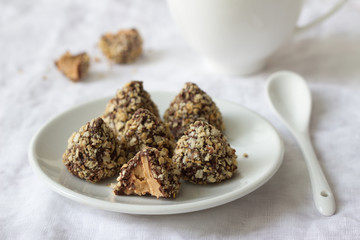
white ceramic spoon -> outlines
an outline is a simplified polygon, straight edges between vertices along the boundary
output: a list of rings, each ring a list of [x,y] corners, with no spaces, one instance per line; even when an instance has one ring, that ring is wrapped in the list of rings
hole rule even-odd
[[[311,112],[311,105],[312,101],[310,92],[304,79],[296,73],[285,71],[281,71],[273,74],[267,79],[267,94],[270,104],[277,114],[293,135],[297,141],[303,153],[310,177],[314,199],[316,207],[321,214],[325,216],[330,216],[335,213],[336,207],[334,196],[320,166],[311,143],[309,132],[309,123]]]

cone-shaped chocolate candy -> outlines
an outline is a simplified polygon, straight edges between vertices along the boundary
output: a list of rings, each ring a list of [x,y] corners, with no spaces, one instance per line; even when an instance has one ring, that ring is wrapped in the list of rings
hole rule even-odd
[[[72,174],[87,181],[95,183],[105,178],[111,177],[117,174],[121,166],[125,161],[124,152],[121,150],[119,141],[116,137],[112,129],[111,130],[101,118],[96,118],[82,126],[79,131],[72,134],[68,141],[68,147],[63,156],[63,163]]]
[[[112,128],[115,129],[116,133],[120,136],[122,135],[125,124],[131,117],[134,112],[140,108],[148,109],[151,112],[156,116],[159,117],[159,112],[157,107],[153,101],[152,101],[148,92],[144,90],[142,81],[133,81],[126,84],[122,89],[118,90],[116,96],[110,100],[106,107],[105,112],[102,117],[107,124]]]
[[[159,150],[161,154],[167,156],[171,157],[175,146],[175,142],[173,137],[170,131],[166,125],[147,109],[138,109],[132,116],[130,120],[126,124],[124,131],[120,140],[121,144],[126,152],[127,159],[133,158],[138,151],[142,150],[147,147],[153,147]]]
[[[231,148],[225,136],[217,129],[213,126],[203,121],[197,121],[193,124],[191,124],[189,128],[178,141],[174,153],[172,160],[181,168],[181,174],[185,181],[186,180],[196,184],[203,184],[219,182],[223,181],[232,177],[237,167],[237,157],[233,148]]]
[[[176,139],[179,139],[182,135],[188,128],[190,124],[198,120],[208,121],[207,122],[213,125],[218,129],[222,131],[225,129],[220,111],[210,97],[195,84],[187,82],[181,91],[175,98],[171,103],[169,108],[166,111],[164,115],[164,120],[169,126],[171,131]]]

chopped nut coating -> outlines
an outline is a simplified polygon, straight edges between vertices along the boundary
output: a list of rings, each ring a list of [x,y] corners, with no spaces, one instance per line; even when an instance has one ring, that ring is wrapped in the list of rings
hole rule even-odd
[[[156,116],[159,117],[159,112],[157,107],[151,98],[148,92],[144,90],[143,86],[143,82],[139,81],[133,81],[126,84],[122,89],[118,90],[116,96],[110,100],[106,107],[105,112],[102,117],[109,126],[114,129],[117,134],[121,137],[126,123],[131,117],[135,111],[141,108],[147,109],[151,112]]]
[[[113,61],[116,63],[129,63],[134,61],[141,55],[142,51],[142,39],[140,35],[136,29],[132,29],[128,30],[122,30],[115,34],[109,33],[102,36],[99,43],[100,48],[104,54],[108,59]]]
[[[74,132],[69,139],[67,149],[63,155],[63,163],[72,174],[87,181],[95,183],[105,178],[111,177],[117,174],[122,164],[125,162],[124,153],[122,149],[120,149],[120,144],[114,133],[101,118],[96,118],[82,126],[78,132]]]
[[[184,87],[171,103],[169,108],[166,111],[164,115],[164,120],[169,126],[171,131],[176,139],[179,139],[188,128],[190,124],[198,120],[206,121],[214,126],[218,129],[222,131],[225,129],[220,111],[216,105],[208,95],[203,91],[194,83],[186,83]]]
[[[197,121],[193,124],[191,124],[189,128],[178,141],[174,153],[172,160],[181,168],[181,174],[184,180],[186,180],[196,184],[203,184],[219,182],[223,181],[232,177],[237,167],[237,157],[234,149],[230,147],[225,136],[217,129],[213,126],[203,121]]]
[[[174,139],[167,126],[153,114],[149,110],[145,109],[138,109],[132,116],[130,120],[126,124],[122,137],[120,138],[120,142],[126,152],[127,159],[132,158],[137,152],[142,150],[148,147],[153,147],[159,150],[162,155],[168,156],[172,156],[175,145]]]

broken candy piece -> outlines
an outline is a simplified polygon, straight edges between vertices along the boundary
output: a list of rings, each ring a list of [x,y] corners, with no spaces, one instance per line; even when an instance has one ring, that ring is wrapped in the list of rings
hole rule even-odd
[[[68,141],[68,147],[64,154],[62,160],[69,172],[76,176],[89,182],[95,183],[105,178],[111,177],[117,174],[122,164],[125,162],[124,153],[120,148],[120,144],[114,133],[105,123],[101,118],[96,118],[82,126],[79,131],[72,134]]]
[[[174,139],[170,131],[166,125],[147,109],[138,109],[127,122],[125,126],[123,134],[120,139],[120,142],[126,152],[127,159],[133,158],[137,152],[146,148],[147,147],[153,147],[159,150],[161,155],[172,156],[175,145]]]
[[[222,131],[225,129],[220,111],[216,105],[209,96],[196,85],[196,84],[188,82],[181,91],[175,98],[171,103],[169,107],[166,111],[164,115],[164,120],[169,126],[171,131],[176,139],[179,139],[182,135],[187,129],[191,123],[193,123],[198,120],[206,121],[218,129]]]
[[[139,81],[131,81],[125,85],[122,89],[118,90],[115,97],[109,101],[106,107],[105,112],[102,117],[109,126],[114,129],[116,133],[120,136],[122,136],[123,130],[126,122],[130,119],[134,112],[140,108],[148,109],[151,112],[156,116],[159,117],[159,112],[157,107],[151,98],[148,92],[144,90],[143,86],[143,82]]]
[[[225,136],[217,129],[213,126],[203,121],[197,121],[193,124],[191,124],[189,128],[178,141],[174,153],[172,160],[181,168],[181,175],[183,179],[196,184],[203,184],[219,182],[223,181],[232,177],[237,167],[237,157],[234,149],[230,147]]]
[[[117,179],[118,183],[114,187],[114,193],[117,195],[140,195],[140,196],[149,194],[158,198],[160,197],[169,198],[175,198],[177,193],[179,192],[180,184],[179,179],[180,172],[172,162],[170,158],[161,155],[157,149],[153,148],[145,148],[145,149],[137,153],[128,163],[123,165],[120,171],[120,175]]]
[[[56,67],[68,78],[73,82],[77,82],[81,80],[87,73],[89,68],[90,63],[90,59],[87,53],[81,53],[77,55],[71,55],[70,52],[67,52],[56,61],[55,62]]]
[[[107,33],[101,37],[99,45],[103,53],[108,59],[113,61],[117,63],[129,63],[134,61],[141,55],[142,51],[142,39],[137,30],[135,29],[131,29],[129,30],[122,30],[115,34]]]

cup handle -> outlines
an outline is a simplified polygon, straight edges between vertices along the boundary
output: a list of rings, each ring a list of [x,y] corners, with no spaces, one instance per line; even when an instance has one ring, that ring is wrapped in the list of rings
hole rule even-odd
[[[303,32],[317,25],[325,20],[331,16],[335,13],[342,7],[343,7],[348,0],[339,0],[328,12],[314,20],[307,24],[303,26],[298,26],[295,28],[295,32],[298,33]]]

